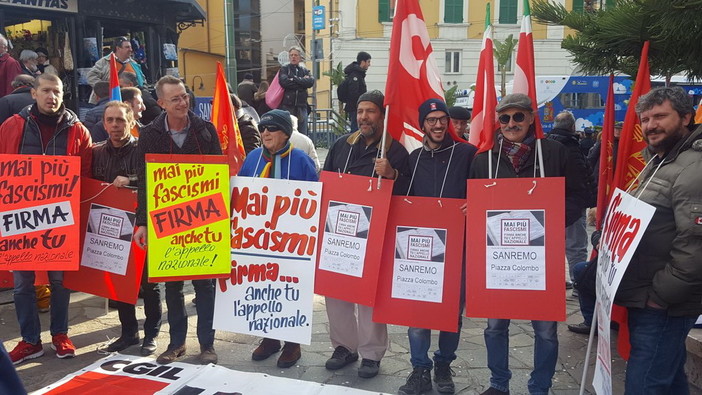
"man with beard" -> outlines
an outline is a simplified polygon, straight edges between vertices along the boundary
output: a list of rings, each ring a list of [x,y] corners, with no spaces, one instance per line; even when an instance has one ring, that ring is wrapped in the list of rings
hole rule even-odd
[[[630,193],[655,208],[655,213],[644,233],[619,286],[615,302],[627,308],[631,350],[626,372],[625,394],[657,393],[686,394],[690,392],[684,369],[686,357],[686,337],[702,310],[702,265],[700,261],[702,253],[702,128],[692,124],[694,113],[690,96],[680,87],[656,88],[640,98],[636,106],[641,123],[642,135],[649,146],[642,152],[647,165],[640,175],[639,186]]]
[[[528,96],[518,93],[505,96],[496,108],[501,129],[495,138],[495,143],[491,150],[477,154],[470,168],[471,179],[485,179],[489,177],[488,156],[492,154],[493,178],[535,177],[540,173],[536,149],[536,138],[533,124],[535,116],[532,110],[532,101]],[[532,320],[535,338],[534,355],[534,368],[528,383],[528,393],[533,394],[548,394],[557,363],[558,351],[557,322]],[[484,333],[487,352],[488,367],[491,371],[490,386],[482,395],[496,395],[509,394],[509,382],[512,376],[509,367],[509,319],[490,319]],[[549,177],[565,177],[566,185],[566,200],[578,189],[573,186],[578,182],[577,175],[571,173],[572,167],[568,165],[568,154],[564,145],[549,139],[541,139],[541,147],[543,156],[544,176]]]
[[[412,171],[408,194],[414,196],[466,199],[466,188],[470,165],[477,149],[470,144],[455,142],[447,132],[449,120],[449,110],[444,102],[438,99],[429,99],[419,106],[419,123],[424,133],[423,146],[413,151],[409,158],[409,167]],[[399,387],[399,393],[405,395],[417,395],[432,389],[431,371],[434,366],[434,380],[437,385],[437,391],[441,393],[453,394],[455,390],[450,365],[456,358],[455,352],[458,346],[462,321],[461,317],[464,304],[464,294],[462,290],[460,307],[458,313],[458,332],[439,331],[439,348],[434,352],[433,364],[427,353],[431,344],[431,329],[408,327],[408,334],[413,371],[409,376],[405,385]],[[462,276],[462,289],[465,285],[464,276]],[[456,212],[456,217],[462,213]]]
[[[396,180],[393,192],[400,193],[407,191],[397,179],[407,174],[407,151],[403,146],[388,135],[385,144],[381,145],[384,131],[384,96],[378,89],[364,93],[359,98],[357,104],[357,119],[360,130],[342,136],[333,144],[327,156],[323,170],[372,177],[379,175],[385,178]],[[372,319],[373,311],[372,307],[360,305],[326,296],[326,308],[329,320],[329,328],[330,338],[335,350],[332,356],[325,365],[328,370],[337,370],[358,360],[360,354],[363,359],[358,372],[359,377],[370,378],[378,375],[380,362],[386,351],[388,343],[387,328],[385,324],[375,323]],[[381,148],[385,153],[385,158],[379,159]]]

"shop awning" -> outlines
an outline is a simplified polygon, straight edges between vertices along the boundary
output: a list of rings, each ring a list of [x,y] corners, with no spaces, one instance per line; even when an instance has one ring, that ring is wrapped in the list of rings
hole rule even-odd
[[[170,5],[174,5],[173,10],[175,12],[177,21],[182,22],[199,21],[206,20],[206,13],[198,3],[196,0],[165,0]]]

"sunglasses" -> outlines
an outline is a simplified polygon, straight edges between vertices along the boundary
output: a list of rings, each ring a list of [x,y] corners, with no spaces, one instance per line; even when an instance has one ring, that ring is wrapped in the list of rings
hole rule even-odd
[[[262,131],[275,132],[282,130],[281,129],[277,127],[273,126],[263,126],[262,129]]]
[[[511,118],[515,122],[521,122],[525,120],[525,113],[521,112],[516,112],[511,116],[507,114],[500,115],[498,119],[501,124],[509,124]]]
[[[442,125],[446,125],[448,123],[449,117],[450,116],[445,116],[441,117],[429,117],[425,118],[425,121],[431,126],[432,126],[436,125],[437,121],[441,123]]]

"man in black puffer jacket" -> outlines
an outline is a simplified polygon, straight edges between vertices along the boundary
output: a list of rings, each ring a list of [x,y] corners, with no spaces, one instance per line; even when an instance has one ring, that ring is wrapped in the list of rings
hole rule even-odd
[[[576,181],[573,185],[574,193],[566,197],[566,217],[576,220],[566,224],[566,256],[569,268],[569,273],[572,279],[572,270],[576,264],[587,261],[587,248],[588,238],[586,226],[586,209],[594,205],[595,193],[592,171],[585,157],[580,149],[580,142],[575,130],[575,120],[573,114],[565,110],[555,117],[554,126],[548,138],[559,142],[565,146],[568,152],[568,164],[571,168]]]
[[[371,63],[371,54],[362,51],[357,54],[357,60],[347,65],[344,69],[346,84],[346,97],[344,109],[351,124],[351,132],[356,131],[358,127],[356,116],[358,98],[367,91],[365,80],[366,73]]]

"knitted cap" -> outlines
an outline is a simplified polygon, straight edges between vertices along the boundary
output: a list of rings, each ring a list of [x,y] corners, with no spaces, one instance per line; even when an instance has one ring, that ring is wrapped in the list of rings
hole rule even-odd
[[[373,103],[384,113],[385,109],[384,104],[384,96],[382,92],[378,90],[372,90],[362,94],[358,99],[357,104],[359,104],[364,101],[368,101]]]
[[[448,116],[449,111],[446,105],[442,100],[433,98],[427,100],[420,105],[419,110],[419,124],[421,129],[425,119],[429,113],[436,111],[444,111]]]
[[[283,131],[289,138],[292,133],[292,122],[288,111],[278,109],[274,109],[266,113],[260,118],[259,127],[262,131],[263,127],[270,126],[276,127]]]
[[[510,108],[516,108],[532,112],[532,103],[531,99],[527,95],[519,93],[515,93],[504,96],[498,104],[496,108],[496,112],[500,112]]]

